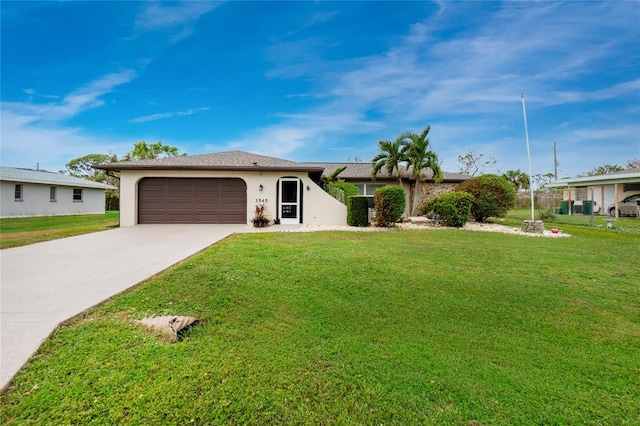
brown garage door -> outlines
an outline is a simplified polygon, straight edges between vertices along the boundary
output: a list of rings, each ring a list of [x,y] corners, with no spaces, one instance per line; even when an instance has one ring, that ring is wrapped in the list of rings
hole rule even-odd
[[[242,179],[234,178],[144,178],[139,183],[138,189],[139,205],[139,224],[174,223],[208,223],[231,224],[247,222],[247,213],[246,184]]]

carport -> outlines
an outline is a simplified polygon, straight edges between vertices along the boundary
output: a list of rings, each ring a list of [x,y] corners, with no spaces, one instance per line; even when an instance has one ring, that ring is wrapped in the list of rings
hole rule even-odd
[[[615,173],[585,177],[564,179],[560,181],[550,183],[548,187],[553,187],[564,188],[563,195],[563,200],[567,201],[570,207],[575,198],[577,188],[584,188],[593,189],[594,197],[594,201],[601,205],[603,214],[608,214],[608,206],[612,205],[615,209],[615,217],[619,217],[619,202],[626,197],[633,194],[640,193],[640,168],[630,168],[623,171]],[[568,213],[571,214],[571,208]]]

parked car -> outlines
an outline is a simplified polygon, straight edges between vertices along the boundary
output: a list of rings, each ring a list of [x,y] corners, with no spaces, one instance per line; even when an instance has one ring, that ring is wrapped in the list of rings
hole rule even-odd
[[[640,200],[640,194],[635,194],[626,197],[618,203],[619,210],[619,216],[631,216],[635,217],[637,215],[638,203]],[[607,209],[610,215],[611,216],[615,216],[615,204],[610,204]]]

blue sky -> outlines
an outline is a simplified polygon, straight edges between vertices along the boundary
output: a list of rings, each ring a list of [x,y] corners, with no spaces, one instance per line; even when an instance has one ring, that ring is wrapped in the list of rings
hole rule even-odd
[[[461,167],[456,158],[472,150],[497,160],[488,173],[515,169],[528,170],[521,94],[525,94],[533,174],[553,172],[553,142],[557,142],[559,177],[574,176],[606,163],[625,166],[627,161],[640,156],[640,1],[578,2],[226,2],[1,2],[1,163],[6,166],[61,170],[70,159],[93,153],[126,154],[137,141],[161,141],[191,155],[237,149],[298,161],[345,161],[356,157],[369,162],[377,153],[379,139],[394,139],[401,131],[419,131],[431,124],[430,140],[446,171],[457,172]]]

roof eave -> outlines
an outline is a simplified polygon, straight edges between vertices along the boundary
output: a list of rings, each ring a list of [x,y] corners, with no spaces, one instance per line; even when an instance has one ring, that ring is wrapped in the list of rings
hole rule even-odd
[[[46,180],[42,180],[25,178],[15,178],[4,178],[0,179],[0,181],[36,184],[54,186],[59,186],[80,188],[95,189],[116,189],[118,188],[111,185],[104,184],[100,185],[94,185],[79,183],[81,182],[76,183],[62,182]]]
[[[224,166],[202,165],[139,165],[117,164],[101,164],[94,166],[96,169],[121,171],[126,170],[194,170],[217,171],[280,171],[321,173],[325,168],[297,166],[288,167],[268,166]]]
[[[624,174],[599,175],[590,177],[566,179],[561,181],[553,182],[548,186],[564,186],[562,185],[570,186],[594,184],[603,184],[626,183],[632,183],[640,181],[640,173],[632,173]]]

